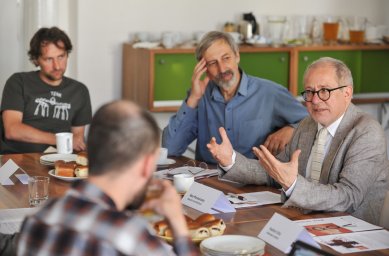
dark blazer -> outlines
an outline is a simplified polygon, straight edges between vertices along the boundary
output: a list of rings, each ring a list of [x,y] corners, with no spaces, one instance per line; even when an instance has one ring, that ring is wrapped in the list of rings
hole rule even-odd
[[[339,211],[346,212],[372,223],[378,224],[385,193],[389,188],[389,163],[387,155],[386,139],[383,130],[378,122],[352,104],[350,104],[337,130],[323,163],[319,184],[312,181],[306,177],[307,162],[312,148],[317,130],[317,123],[310,117],[304,118],[296,129],[290,143],[284,151],[276,157],[283,162],[289,162],[292,154],[296,149],[301,149],[298,168],[298,175],[296,185],[290,197],[286,198],[283,193],[284,207],[296,207],[311,211]],[[271,186],[277,186],[276,182],[266,173],[257,160],[250,160],[237,153],[236,164],[228,171],[221,174],[223,178],[247,184],[265,184]]]

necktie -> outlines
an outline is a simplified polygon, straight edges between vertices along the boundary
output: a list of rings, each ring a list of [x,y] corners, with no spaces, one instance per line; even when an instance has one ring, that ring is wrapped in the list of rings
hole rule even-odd
[[[321,170],[324,157],[325,149],[325,144],[327,136],[328,133],[326,128],[323,127],[318,131],[316,139],[312,149],[312,153],[311,172],[311,179],[316,182],[319,182],[320,178]]]

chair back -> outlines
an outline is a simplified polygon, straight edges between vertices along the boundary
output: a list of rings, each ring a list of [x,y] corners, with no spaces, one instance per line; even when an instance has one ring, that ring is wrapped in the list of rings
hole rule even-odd
[[[386,196],[384,200],[384,201],[382,209],[380,218],[380,222],[379,225],[383,227],[388,230],[389,230],[389,191],[387,191]]]

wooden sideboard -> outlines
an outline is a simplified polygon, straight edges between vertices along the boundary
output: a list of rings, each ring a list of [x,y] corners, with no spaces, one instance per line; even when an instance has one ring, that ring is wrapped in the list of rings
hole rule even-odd
[[[259,47],[244,45],[240,48],[241,61],[240,65],[248,74],[272,80],[288,88],[295,97],[302,91],[302,76],[307,65],[319,57],[328,56],[343,60],[350,68],[353,74],[354,82],[354,91],[356,95],[360,93],[374,93],[379,96],[355,97],[356,102],[366,103],[389,102],[389,45],[347,45],[325,46],[321,45],[313,46],[279,47]],[[122,97],[136,102],[142,106],[154,112],[171,111],[176,111],[185,97],[190,85],[193,69],[195,65],[194,48],[184,48],[167,49],[161,48],[147,49],[133,48],[132,44],[126,43],[123,46],[123,66]]]

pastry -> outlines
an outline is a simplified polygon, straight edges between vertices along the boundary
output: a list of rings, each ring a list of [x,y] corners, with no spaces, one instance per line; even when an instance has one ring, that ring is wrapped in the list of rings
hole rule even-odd
[[[87,152],[83,151],[84,152],[79,152],[77,155],[76,161],[78,165],[87,166],[88,166],[88,163]]]
[[[74,177],[74,172],[75,164],[73,163],[67,163],[61,160],[55,162],[55,175],[59,176],[70,177]]]
[[[221,235],[223,234],[226,227],[226,226],[223,220],[221,219],[216,219],[214,220],[204,224],[204,227],[208,228],[209,232],[210,232],[210,236],[216,236]]]
[[[168,225],[166,221],[164,220],[160,220],[162,221],[159,221],[154,224],[154,228],[158,235],[163,236],[165,235],[165,231],[168,227]]]
[[[75,173],[76,177],[88,177],[88,166],[84,166],[78,165],[75,169]]]
[[[199,217],[194,220],[194,222],[202,224],[203,223],[204,223],[215,220],[215,217],[211,214],[206,213],[199,216]]]
[[[208,229],[209,228],[204,227],[200,227],[196,229],[189,229],[189,233],[193,240],[194,239],[201,239],[205,238],[210,237],[210,233]]]

